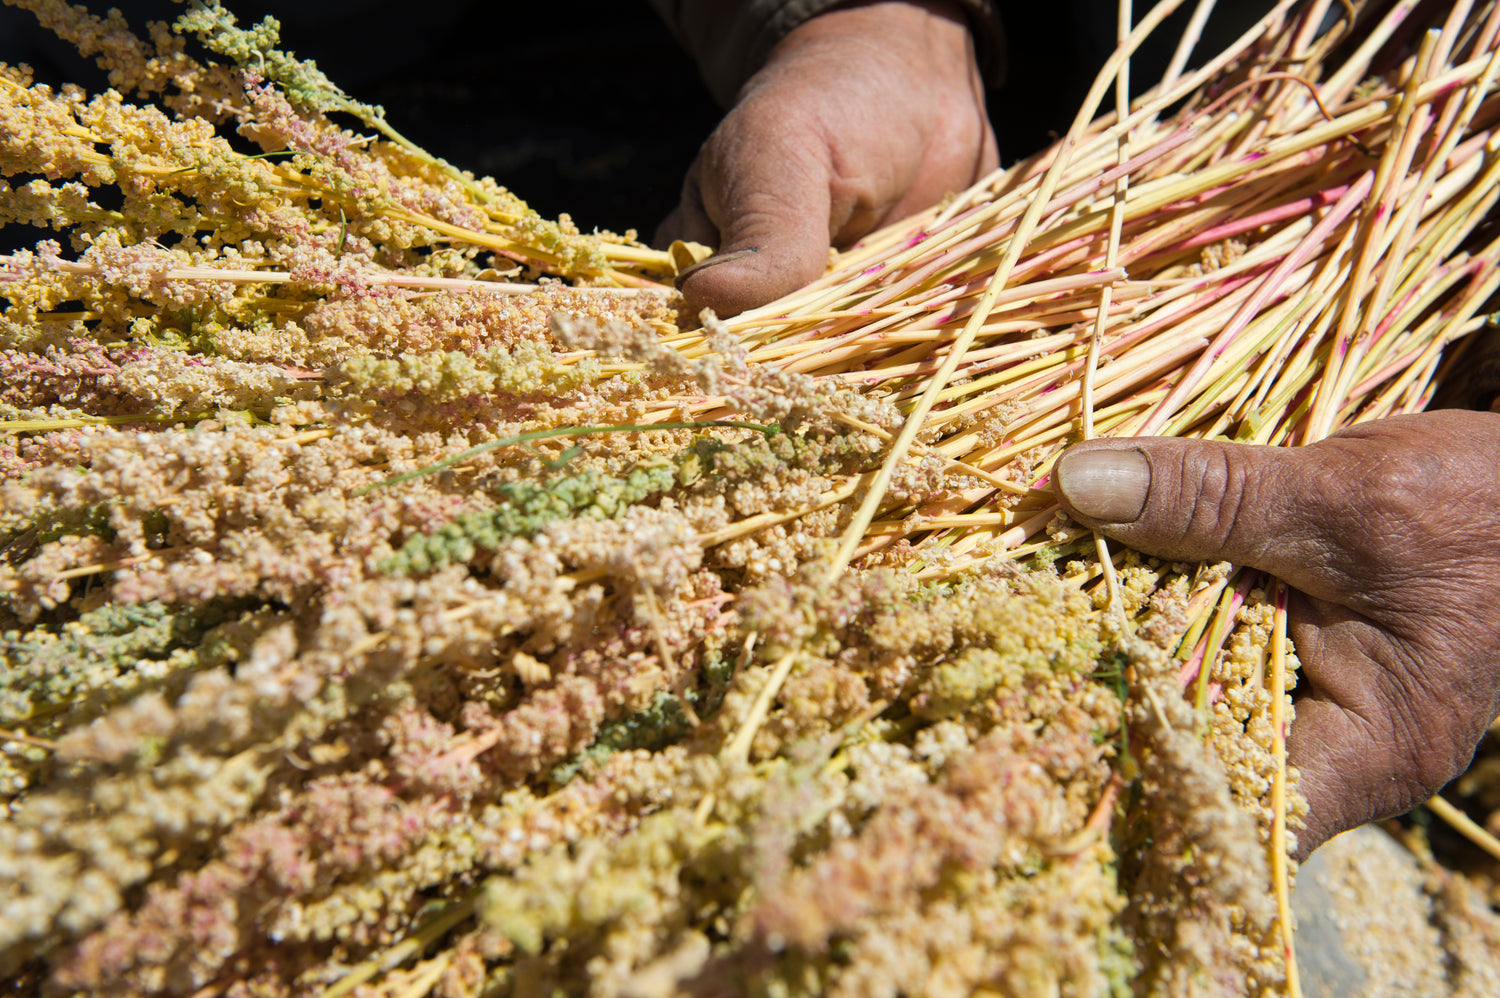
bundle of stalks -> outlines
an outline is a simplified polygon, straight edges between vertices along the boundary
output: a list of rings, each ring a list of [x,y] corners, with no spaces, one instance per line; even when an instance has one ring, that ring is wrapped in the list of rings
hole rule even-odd
[[[996,473],[1034,447],[1056,453],[1089,415],[1100,434],[1214,436],[1271,444],[1307,444],[1353,422],[1423,408],[1448,345],[1486,324],[1483,307],[1497,286],[1496,243],[1481,226],[1496,199],[1495,20],[1457,4],[1394,74],[1371,77],[1371,60],[1398,30],[1410,31],[1405,7],[1319,34],[1311,30],[1332,6],[1324,3],[1271,32],[1189,77],[1169,80],[1138,101],[1123,122],[1109,114],[1029,162],[1005,172],[918,222],[871,237],[805,292],[731,321],[753,360],[854,385],[880,387],[905,413],[922,412],[921,434],[942,457]],[[992,528],[939,539],[967,551],[1002,533]],[[1042,533],[1040,515],[1000,541],[1007,548]],[[1361,44],[1346,62],[1323,71],[1326,60],[1353,39]],[[1019,483],[1041,485],[1050,461],[1043,459]],[[1159,113],[1191,95],[1183,108],[1164,120]]]
[[[1129,53],[1176,3],[1121,26],[1121,48],[1059,145],[844,253],[812,287],[731,321],[682,322],[668,279],[695,251],[662,252],[540,221],[509,193],[412,149],[386,122],[213,5],[178,23],[233,66],[197,56],[163,26],[141,41],[117,18],[25,0],[141,99],[53,91],[0,66],[0,219],[52,225],[74,241],[0,259],[4,484],[0,486],[0,793],[0,971],[17,990],[214,995],[1100,994],[1296,993],[1286,861],[1301,809],[1284,756],[1297,658],[1286,642],[1286,589],[1233,565],[1171,565],[1107,547],[1060,516],[1047,475],[1067,443],[1094,435],[1172,434],[1298,446],[1354,422],[1420,409],[1487,317],[1500,243],[1486,222],[1500,191],[1500,6],[1457,2],[1428,26],[1414,6],[1280,5],[1219,58],[1187,73],[1192,28],[1160,84],[1127,103]],[[1451,943],[1447,982],[1460,992],[1490,972],[1500,925],[1449,879],[1432,918]],[[376,136],[341,131],[327,111],[360,114]],[[215,126],[232,125],[262,152],[239,153]],[[1113,83],[1116,111],[1094,118]]]

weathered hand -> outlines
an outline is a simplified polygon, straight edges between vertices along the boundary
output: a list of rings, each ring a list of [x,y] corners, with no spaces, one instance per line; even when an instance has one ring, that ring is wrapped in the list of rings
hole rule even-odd
[[[698,270],[682,283],[690,308],[713,307],[723,317],[768,302],[813,280],[825,271],[830,245],[845,246],[886,222],[897,220],[966,187],[997,165],[997,153],[967,22],[954,4],[941,2],[884,2],[832,10],[803,24],[778,43],[764,67],[742,87],[736,103],[704,145],[685,179],[681,203],[657,231],[658,243],[680,238],[717,246],[722,254],[753,249],[741,258]]]
[[[1078,521],[1149,554],[1183,560],[1227,560],[1268,571],[1294,587],[1288,627],[1304,669],[1287,749],[1309,806],[1308,824],[1298,843],[1301,858],[1332,835],[1371,819],[1398,814],[1428,798],[1463,770],[1500,704],[1500,414],[1446,410],[1361,424],[1306,448],[1282,449],[1166,438],[1100,440],[1074,446],[1059,461],[1055,480],[1064,505]]]

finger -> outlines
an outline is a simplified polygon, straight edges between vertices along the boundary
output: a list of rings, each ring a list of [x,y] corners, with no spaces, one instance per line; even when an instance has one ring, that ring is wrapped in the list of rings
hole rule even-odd
[[[800,129],[767,128],[757,115],[756,107],[741,109],[751,120],[726,121],[705,148],[700,180],[704,212],[717,231],[720,254],[743,253],[741,257],[696,273],[683,282],[682,290],[691,308],[711,307],[721,316],[730,316],[786,295],[820,276],[827,266],[830,241],[829,220],[831,171],[826,161],[827,152],[815,135]]]
[[[1064,509],[1081,523],[1148,554],[1177,560],[1200,561],[1226,560],[1268,571],[1299,589],[1325,599],[1335,599],[1350,583],[1342,573],[1328,570],[1339,538],[1329,535],[1320,505],[1329,487],[1326,476],[1336,463],[1308,461],[1305,449],[1274,448],[1172,438],[1095,440],[1071,447],[1058,462],[1053,478]]]

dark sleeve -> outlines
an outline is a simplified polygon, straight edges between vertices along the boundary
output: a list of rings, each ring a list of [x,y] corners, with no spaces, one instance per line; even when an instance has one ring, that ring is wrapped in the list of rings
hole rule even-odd
[[[693,58],[712,95],[724,108],[732,105],[742,84],[762,66],[774,45],[800,24],[848,0],[691,0],[648,0]],[[955,0],[968,15],[980,65],[988,86],[997,86],[1003,77],[1004,38],[998,13],[992,0]]]

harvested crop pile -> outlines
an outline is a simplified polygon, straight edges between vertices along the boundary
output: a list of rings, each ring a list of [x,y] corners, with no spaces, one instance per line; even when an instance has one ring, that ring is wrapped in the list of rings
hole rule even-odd
[[[1457,4],[1424,36],[1414,10],[1284,5],[1203,70],[1173,72],[1124,116],[1085,112],[1057,147],[845,252],[810,289],[729,322],[683,315],[671,280],[702,248],[661,251],[540,218],[509,191],[431,158],[278,44],[273,24],[243,28],[214,3],[141,35],[56,0],[18,0],[112,74],[104,95],[33,85],[24,67],[0,69],[0,222],[52,226],[60,237],[0,260],[0,628],[0,794],[0,970],[15,991],[203,995],[1094,995],[1280,992],[1288,987],[1287,856],[1300,814],[1282,739],[1297,662],[1285,643],[1285,591],[1236,566],[1165,564],[1106,546],[1061,516],[1047,483],[1053,460],[1079,436],[1163,433],[1295,445],[1358,421],[1422,408],[1500,286],[1500,241],[1483,223],[1500,195],[1500,7]],[[1495,922],[1457,900],[1450,980],[1462,989]]]

